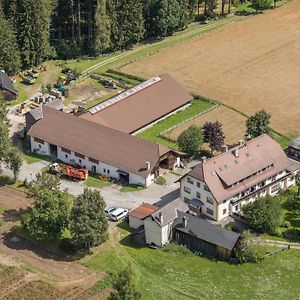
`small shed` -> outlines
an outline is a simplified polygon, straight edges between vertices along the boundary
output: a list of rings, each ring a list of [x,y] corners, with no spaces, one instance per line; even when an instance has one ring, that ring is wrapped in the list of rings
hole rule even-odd
[[[136,229],[144,225],[144,220],[158,209],[158,207],[157,206],[146,203],[143,204],[137,208],[129,212],[129,227],[133,229]]]
[[[183,245],[192,250],[201,252],[213,257],[224,259],[229,259],[232,255],[240,236],[240,234],[230,231],[219,226],[211,223],[202,218],[198,217],[182,212],[178,211],[178,215],[177,219],[173,222],[173,240],[177,243]]]
[[[287,154],[292,158],[300,161],[300,137],[297,137],[297,138],[291,141],[288,145],[288,147]]]
[[[38,121],[43,118],[43,105],[40,106],[26,113],[25,118],[26,127],[25,128],[26,132],[28,132],[31,127]],[[56,99],[54,100],[49,102],[45,104],[44,105],[60,111],[63,111],[64,107],[64,105],[61,99]]]
[[[18,93],[16,89],[14,88],[13,83],[9,77],[5,72],[1,71],[0,72],[0,100],[9,101],[16,100],[17,96],[18,98]]]

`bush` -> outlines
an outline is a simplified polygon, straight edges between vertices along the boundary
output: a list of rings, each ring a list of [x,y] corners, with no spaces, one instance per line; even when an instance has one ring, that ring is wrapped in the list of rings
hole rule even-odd
[[[74,254],[76,252],[76,248],[74,244],[71,240],[67,238],[64,238],[60,240],[59,244],[59,248],[64,252],[65,252],[69,254]]]
[[[243,263],[244,262],[257,262],[262,260],[264,256],[264,254],[263,249],[256,244],[252,243],[252,239],[255,237],[248,231],[247,231],[242,234],[242,235],[235,251],[235,254],[239,261]]]
[[[156,178],[155,183],[159,184],[160,185],[166,185],[166,179],[162,176],[160,176]]]
[[[173,243],[171,243],[162,248],[162,251],[172,254],[181,255],[190,256],[194,255],[193,254],[186,246],[180,245]]]
[[[275,232],[278,227],[282,224],[282,210],[280,204],[280,198],[268,196],[263,198],[259,198],[255,201],[244,206],[243,211],[245,219],[253,229],[263,233],[267,233],[271,234]]]
[[[257,10],[262,10],[269,9],[271,6],[271,0],[252,0],[252,6]]]
[[[291,222],[289,221],[284,221],[282,227],[289,228],[291,227]]]

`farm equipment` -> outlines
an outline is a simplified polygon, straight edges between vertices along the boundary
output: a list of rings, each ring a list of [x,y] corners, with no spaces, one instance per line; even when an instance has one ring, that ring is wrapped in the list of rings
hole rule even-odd
[[[88,178],[88,170],[84,168],[78,169],[75,168],[71,166],[66,166],[66,175],[73,179],[74,181],[85,180]]]
[[[31,70],[27,72],[27,75],[33,78],[38,78],[39,77],[39,73],[35,70]]]
[[[107,79],[101,76],[96,74],[92,74],[90,77],[97,80],[105,87],[113,89],[117,89],[117,85],[116,84],[113,80]]]
[[[63,174],[69,177],[74,181],[85,180],[88,178],[88,170],[84,168],[76,168],[70,165],[65,166],[57,163],[54,163],[49,166],[49,173],[56,175]]]
[[[64,173],[63,172],[63,168],[60,164],[56,163],[54,163],[50,165],[49,168],[49,173],[56,175]]]
[[[35,78],[34,78],[30,76],[22,76],[22,81],[26,84],[34,84],[35,82]]]

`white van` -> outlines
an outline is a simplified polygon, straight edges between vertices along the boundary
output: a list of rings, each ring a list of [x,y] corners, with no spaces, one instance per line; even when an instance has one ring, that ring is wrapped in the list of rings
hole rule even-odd
[[[113,212],[110,213],[110,217],[112,221],[118,221],[122,219],[128,214],[128,210],[126,209],[120,208],[115,209]]]

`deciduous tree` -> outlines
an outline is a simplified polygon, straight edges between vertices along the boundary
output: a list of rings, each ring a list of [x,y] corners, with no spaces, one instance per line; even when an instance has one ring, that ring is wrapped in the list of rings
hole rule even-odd
[[[200,128],[193,125],[180,134],[177,141],[179,146],[180,150],[186,153],[190,156],[196,154],[201,148],[203,141],[203,134],[201,128]]]
[[[34,205],[30,211],[22,216],[22,226],[33,236],[38,240],[55,239],[59,238],[64,230],[68,228],[70,208],[70,202],[68,196],[68,194],[57,190],[52,190],[45,188],[39,188],[38,193],[36,193]]]
[[[208,144],[211,150],[211,152],[216,151],[220,151],[222,147],[224,144],[225,136],[222,129],[223,125],[219,122],[218,121],[214,122],[207,122],[202,126],[204,138],[204,142]]]
[[[111,300],[137,300],[141,299],[141,293],[139,293],[136,289],[134,279],[134,274],[131,263],[124,270],[118,273],[116,281],[113,284],[114,291],[111,294],[108,299]]]
[[[270,134],[271,130],[269,126],[270,124],[271,114],[266,112],[265,110],[261,110],[248,118],[246,122],[247,133],[245,134],[250,138],[254,138],[259,136],[263,134]]]
[[[70,227],[73,240],[75,245],[80,249],[88,249],[92,246],[99,245],[107,239],[107,234],[108,224],[104,210],[105,208],[105,204],[104,200],[98,191],[89,189],[85,189],[83,194],[77,197],[74,202],[71,212],[70,221]]]
[[[265,233],[269,233],[271,234],[275,232],[278,227],[282,224],[282,211],[279,198],[277,197],[267,196],[263,198],[259,198],[255,201],[244,206],[243,209],[244,216],[246,220],[252,228],[260,232]]]

